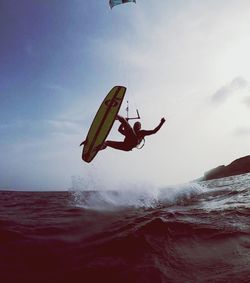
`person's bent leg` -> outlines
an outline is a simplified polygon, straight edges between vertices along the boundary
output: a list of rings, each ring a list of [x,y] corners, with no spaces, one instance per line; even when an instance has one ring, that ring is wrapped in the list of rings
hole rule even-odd
[[[132,149],[128,148],[127,144],[123,143],[125,142],[113,141],[106,141],[104,144],[109,147],[120,150],[125,151],[129,151]]]

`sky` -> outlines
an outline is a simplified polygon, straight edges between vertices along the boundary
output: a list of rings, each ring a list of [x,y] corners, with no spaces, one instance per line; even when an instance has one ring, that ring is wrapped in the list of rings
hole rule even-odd
[[[0,189],[66,190],[72,186],[72,178],[86,181],[86,187],[93,189],[97,183],[108,187],[142,183],[163,186],[188,182],[200,177],[208,170],[220,165],[231,163],[234,159],[250,154],[250,2],[246,0],[185,0],[173,1],[137,0],[137,4],[131,3],[116,6],[111,10],[107,0],[21,0],[2,0],[0,4],[0,134],[1,138]],[[90,164],[82,161],[80,144],[85,138],[99,105],[111,88],[116,85],[123,85],[127,87],[126,97],[129,101],[131,117],[136,114],[135,109],[139,109],[143,129],[154,129],[162,117],[166,117],[166,123],[156,135],[147,137],[143,149],[123,152],[108,148],[100,152]],[[117,133],[118,121],[107,139],[118,140],[123,138]],[[120,110],[120,115],[126,115],[126,100]]]

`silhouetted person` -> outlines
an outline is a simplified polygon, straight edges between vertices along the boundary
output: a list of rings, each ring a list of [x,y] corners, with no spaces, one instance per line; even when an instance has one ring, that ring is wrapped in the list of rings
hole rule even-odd
[[[115,149],[126,151],[129,151],[138,146],[146,136],[148,136],[157,133],[158,131],[162,126],[165,122],[165,118],[162,118],[159,124],[155,129],[151,130],[142,130],[141,127],[141,123],[137,121],[137,122],[134,123],[133,127],[130,126],[127,119],[119,115],[118,114],[116,119],[120,121],[121,125],[119,126],[118,130],[121,134],[125,136],[124,140],[122,141],[111,141],[109,140],[104,142],[100,149],[101,150],[105,149],[107,147],[111,147]],[[85,141],[80,144],[81,145],[85,143]]]

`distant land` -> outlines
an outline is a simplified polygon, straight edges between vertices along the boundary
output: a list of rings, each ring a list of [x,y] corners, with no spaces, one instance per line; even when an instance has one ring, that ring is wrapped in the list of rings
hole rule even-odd
[[[235,160],[231,163],[225,166],[226,165],[221,165],[208,171],[204,173],[204,175],[201,179],[202,181],[206,181],[208,180],[222,178],[237,175],[248,173],[250,173],[250,155],[246,155],[248,156],[242,157],[240,158]]]

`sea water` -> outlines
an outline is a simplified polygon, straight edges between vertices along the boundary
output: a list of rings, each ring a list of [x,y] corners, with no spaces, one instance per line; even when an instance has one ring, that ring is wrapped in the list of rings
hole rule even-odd
[[[203,182],[194,182],[174,186],[156,187],[137,184],[131,184],[110,190],[106,189],[98,190],[94,186],[85,189],[75,183],[69,192],[24,192],[4,191],[0,192],[0,270],[1,282],[154,282],[250,282],[250,173],[237,176]]]

